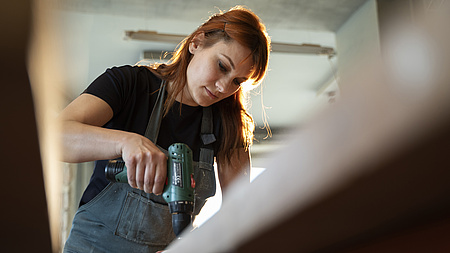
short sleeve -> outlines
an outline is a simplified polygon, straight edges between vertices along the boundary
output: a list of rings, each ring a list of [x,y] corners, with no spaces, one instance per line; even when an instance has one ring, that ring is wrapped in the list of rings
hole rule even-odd
[[[121,67],[115,67],[107,69],[104,73],[99,76],[87,87],[83,93],[90,94],[96,96],[100,98],[109,104],[115,115],[121,110],[122,105],[126,104],[127,96],[131,84],[135,83],[136,76],[133,72],[133,67],[129,66],[123,66]]]

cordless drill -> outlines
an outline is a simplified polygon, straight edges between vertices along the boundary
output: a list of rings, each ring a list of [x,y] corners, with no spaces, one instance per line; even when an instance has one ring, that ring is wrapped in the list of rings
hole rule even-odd
[[[168,149],[167,172],[167,181],[163,193],[164,200],[168,203],[170,212],[172,215],[172,225],[174,233],[178,237],[184,229],[191,224],[191,217],[194,206],[194,190],[195,184],[193,176],[193,164],[192,151],[186,144],[180,143],[174,143]],[[123,160],[110,160],[105,168],[105,175],[108,180],[115,182],[128,183],[127,176],[127,169]]]

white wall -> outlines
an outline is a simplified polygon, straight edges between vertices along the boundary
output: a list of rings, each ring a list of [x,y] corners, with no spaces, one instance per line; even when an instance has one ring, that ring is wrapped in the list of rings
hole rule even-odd
[[[294,125],[300,125],[310,117],[314,113],[316,108],[327,102],[316,95],[317,91],[332,77],[332,65],[335,63],[330,61],[327,56],[282,53],[272,52],[269,64],[269,71],[263,85],[263,94],[264,104],[268,109],[266,110],[269,123],[272,127],[290,127]],[[336,48],[335,34],[331,32],[326,32],[291,30],[278,29],[276,30],[268,30],[273,42],[278,42],[296,44],[308,43],[311,44],[318,44],[322,46]],[[251,112],[257,124],[262,125],[262,108],[260,96],[254,96],[252,102]],[[260,91],[257,87],[256,91]]]
[[[360,61],[369,54],[373,53],[380,54],[380,43],[376,0],[369,0],[354,13],[339,29],[336,33],[337,50],[339,54],[338,63],[338,71],[341,79],[340,86],[340,90],[345,90],[346,77],[357,71]]]
[[[69,91],[69,95],[71,99],[75,98],[91,82],[108,68],[114,66],[129,64],[133,65],[139,61],[142,51],[147,50],[167,50],[171,51],[176,45],[137,41],[125,40],[125,30],[150,30],[159,31],[161,24],[164,24],[164,33],[178,33],[187,34],[194,30],[198,24],[193,24],[186,22],[181,23],[165,20],[156,20],[109,15],[68,11],[57,11],[56,13],[58,22],[55,32],[61,40],[63,51],[61,54],[63,63],[66,67],[66,85]]]

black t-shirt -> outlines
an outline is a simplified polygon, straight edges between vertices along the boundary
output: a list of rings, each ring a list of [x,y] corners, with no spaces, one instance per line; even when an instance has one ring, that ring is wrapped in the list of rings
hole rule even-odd
[[[156,101],[157,93],[161,83],[161,79],[156,76],[148,69],[142,66],[124,66],[110,68],[91,83],[84,93],[95,95],[109,104],[113,111],[113,118],[103,126],[107,128],[121,130],[140,134],[144,135],[152,109]],[[168,113],[162,120],[157,142],[160,147],[167,149],[172,143],[181,142],[186,144],[193,150],[193,160],[198,161],[200,149],[202,145],[200,134],[203,111],[203,107],[199,106],[195,107],[182,104],[180,113],[180,104],[176,101]],[[105,177],[104,170],[108,160],[95,161],[95,168],[89,184],[84,193],[80,202],[80,206],[88,202],[104,189],[109,182]],[[212,105],[214,123],[213,130],[217,140],[220,140],[221,122],[218,107]],[[215,154],[221,142],[217,141],[214,144]]]

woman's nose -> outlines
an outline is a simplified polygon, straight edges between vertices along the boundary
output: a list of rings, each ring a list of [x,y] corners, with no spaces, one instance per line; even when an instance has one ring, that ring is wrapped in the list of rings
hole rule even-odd
[[[217,89],[220,93],[225,93],[226,91],[226,85],[224,81],[219,79],[219,80],[216,81],[216,85]]]
[[[216,85],[217,89],[220,93],[227,93],[230,89],[230,85],[231,87],[230,81],[224,79],[220,79],[216,81]]]

